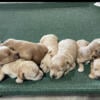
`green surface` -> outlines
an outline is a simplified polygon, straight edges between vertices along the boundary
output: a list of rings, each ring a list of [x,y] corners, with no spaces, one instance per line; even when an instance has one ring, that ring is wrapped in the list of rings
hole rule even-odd
[[[31,41],[34,42],[38,42],[41,36],[45,34],[56,34],[59,38],[59,40],[67,38],[71,38],[76,40],[79,39],[83,39],[83,38],[90,41],[96,38],[100,37],[100,8],[93,6],[93,3],[82,3],[76,2],[78,3],[56,3],[36,4],[13,4],[15,5],[10,4],[0,5],[0,40],[3,41],[9,38],[13,38]],[[77,68],[71,72],[66,76],[58,80],[50,79],[47,74],[41,81],[34,82],[30,81],[25,81],[24,84],[20,85],[16,84],[14,79],[7,78],[2,82],[0,84],[0,95],[51,95],[60,95],[75,94],[100,93],[100,81],[98,80],[91,80],[88,78],[89,70],[89,65],[88,65],[86,66],[85,67],[85,72],[81,73],[77,73]]]

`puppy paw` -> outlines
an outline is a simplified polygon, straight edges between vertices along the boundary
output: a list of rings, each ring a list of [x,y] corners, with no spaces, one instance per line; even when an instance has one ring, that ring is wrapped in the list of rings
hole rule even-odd
[[[20,83],[18,84],[23,83],[23,80],[18,78],[17,78],[16,81],[16,83]]]
[[[91,74],[89,74],[88,77],[92,79],[95,79],[95,76]]]
[[[78,68],[78,72],[83,72],[84,70],[84,68]]]
[[[47,67],[41,67],[41,69],[42,69],[44,73],[48,73],[49,72],[49,68]]]
[[[0,80],[1,82],[4,78],[6,76],[2,73],[0,73]]]
[[[89,61],[88,61],[84,64],[89,64],[91,62]]]
[[[72,70],[76,67],[76,63],[73,63],[69,70],[71,71]]]
[[[5,76],[1,76],[0,74],[0,81],[2,81],[4,77]]]
[[[49,71],[49,69],[45,69],[44,71],[43,69],[44,73],[48,73]]]
[[[67,75],[69,71],[67,71],[63,74],[66,75]]]

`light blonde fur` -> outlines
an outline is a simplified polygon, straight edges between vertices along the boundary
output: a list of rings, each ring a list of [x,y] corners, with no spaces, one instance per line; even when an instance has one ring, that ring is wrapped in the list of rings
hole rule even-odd
[[[44,44],[48,49],[48,52],[42,60],[40,66],[45,73],[48,73],[50,71],[51,59],[57,52],[58,50],[58,39],[56,35],[52,34],[46,34],[48,35],[44,35],[40,40],[40,43]]]
[[[39,68],[35,62],[31,61],[27,61],[23,59],[19,59],[13,62],[11,62],[2,66],[2,68],[0,70],[0,81],[2,81],[3,80],[5,75],[7,75],[12,78],[16,78],[16,83],[23,83],[24,78],[25,79],[30,80],[34,80],[34,81],[42,79],[43,75],[43,73]]]
[[[64,39],[66,40],[62,40],[60,41],[58,46],[58,50],[57,54],[53,57],[51,61],[52,61],[50,69],[50,77],[53,78],[58,79],[64,75],[62,74],[66,74],[73,69],[74,69],[76,64],[75,63],[77,55],[77,45],[75,40],[69,39]]]

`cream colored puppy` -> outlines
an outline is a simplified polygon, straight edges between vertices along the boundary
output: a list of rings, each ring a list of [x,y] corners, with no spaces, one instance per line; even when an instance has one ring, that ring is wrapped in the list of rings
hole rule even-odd
[[[48,49],[48,52],[44,57],[41,62],[40,66],[45,73],[49,72],[50,67],[51,63],[51,58],[57,53],[58,47],[58,39],[56,35],[52,34],[46,34],[48,35],[44,35],[40,40],[40,43],[44,44]]]
[[[82,55],[87,53],[84,52],[86,52],[85,49],[86,46],[88,46],[89,42],[83,39],[79,40],[77,42],[78,47],[78,51],[77,62],[79,66],[78,71],[81,72],[84,70],[84,67],[82,63],[84,63],[80,61],[82,60],[85,61],[83,60],[88,58],[87,57],[87,56]],[[85,57],[86,58],[84,58],[84,57]]]
[[[79,69],[78,70],[79,72],[83,72],[84,71],[84,67],[83,63],[85,63],[85,62],[93,60],[95,58],[99,57],[100,56],[99,52],[100,54],[100,39],[98,38],[99,39],[95,39],[88,44],[88,40],[86,44],[86,45],[79,48],[78,50],[78,54],[77,61],[79,65]]]
[[[41,61],[45,55],[48,51],[47,47],[44,45],[40,43],[34,43],[22,40],[10,39],[9,39],[5,41],[1,44],[7,46],[12,49],[18,52],[20,57],[27,60],[32,60],[36,62],[38,64],[40,64]]]
[[[13,61],[17,60],[19,57],[18,53],[17,52],[10,49],[6,46],[0,46],[0,66],[4,64],[6,64]]]
[[[21,59],[19,59],[15,61],[7,64],[3,65],[0,70],[0,81],[2,81],[3,80],[5,75],[7,75],[12,78],[16,78],[16,83],[23,83],[24,78],[25,79],[30,80],[35,80],[33,81],[39,80],[43,77],[43,73],[39,68],[36,63],[35,63],[32,61],[28,61]]]
[[[100,78],[100,58],[96,59],[91,63],[91,70],[89,76],[89,78],[94,79]]]
[[[76,63],[75,63],[77,56],[77,51],[78,47],[77,49],[77,44],[75,40],[70,39],[66,39],[61,41],[60,41],[58,45],[58,50],[57,54],[53,57],[51,61],[52,63],[51,62],[50,73],[50,77],[53,78],[58,79],[64,75],[62,74],[67,74],[67,73],[75,68]]]

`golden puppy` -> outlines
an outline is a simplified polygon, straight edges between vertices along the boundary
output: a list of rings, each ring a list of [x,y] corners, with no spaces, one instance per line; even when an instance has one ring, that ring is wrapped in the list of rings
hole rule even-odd
[[[57,53],[58,47],[58,40],[57,36],[52,34],[47,34],[49,35],[45,35],[40,39],[40,43],[44,44],[48,49],[48,53],[45,55],[41,62],[40,66],[45,73],[49,72],[49,69],[51,68],[49,68],[51,64],[51,58]]]
[[[32,61],[26,61],[22,59],[19,59],[14,62],[11,62],[2,66],[0,70],[0,81],[2,81],[3,80],[5,75],[7,75],[12,78],[17,78],[16,81],[16,83],[23,83],[24,78],[25,79],[30,80],[36,80],[34,81],[39,80],[43,77],[43,72],[41,71],[37,65],[37,64]]]
[[[91,63],[91,70],[89,76],[89,78],[94,79],[96,79],[100,77],[100,58],[96,59]]]
[[[18,53],[10,49],[6,46],[0,46],[0,65],[6,64],[13,61],[17,60],[19,58]]]
[[[38,64],[40,64],[41,61],[45,55],[48,51],[48,50],[46,46],[40,43],[34,43],[22,40],[11,39],[7,39],[9,40],[3,41],[5,42],[1,44],[7,46],[10,48],[18,52],[20,57],[27,60],[32,60],[36,62]]]
[[[85,47],[88,46],[89,42],[83,39],[79,40],[77,42],[78,47],[78,51],[77,62],[79,66],[78,71],[80,72],[84,71],[84,69],[83,62],[81,61],[85,61],[83,60],[88,59],[89,56],[88,56],[86,50],[85,52]],[[87,56],[85,56],[86,54]]]
[[[77,46],[76,41],[75,41],[71,39],[67,39],[60,41],[58,45],[58,52],[57,53],[51,60],[52,64],[51,62],[50,73],[50,77],[53,78],[58,79],[64,75],[62,74],[66,74],[70,71],[75,68],[76,63],[75,63],[77,56]]]
[[[56,35],[52,34],[46,34],[48,35],[44,35],[40,40],[40,43],[44,44],[48,49],[49,53],[50,51],[51,56],[53,56],[57,53],[58,47],[58,39]]]
[[[77,61],[79,65],[79,69],[78,70],[79,72],[83,72],[84,71],[84,67],[83,63],[89,61],[94,60],[92,59],[96,58],[100,56],[99,51],[100,53],[100,39],[95,39],[88,44],[88,40],[87,42],[87,44],[85,40],[86,45],[83,46],[78,49],[78,54]],[[83,45],[83,44],[82,43],[82,45]]]

